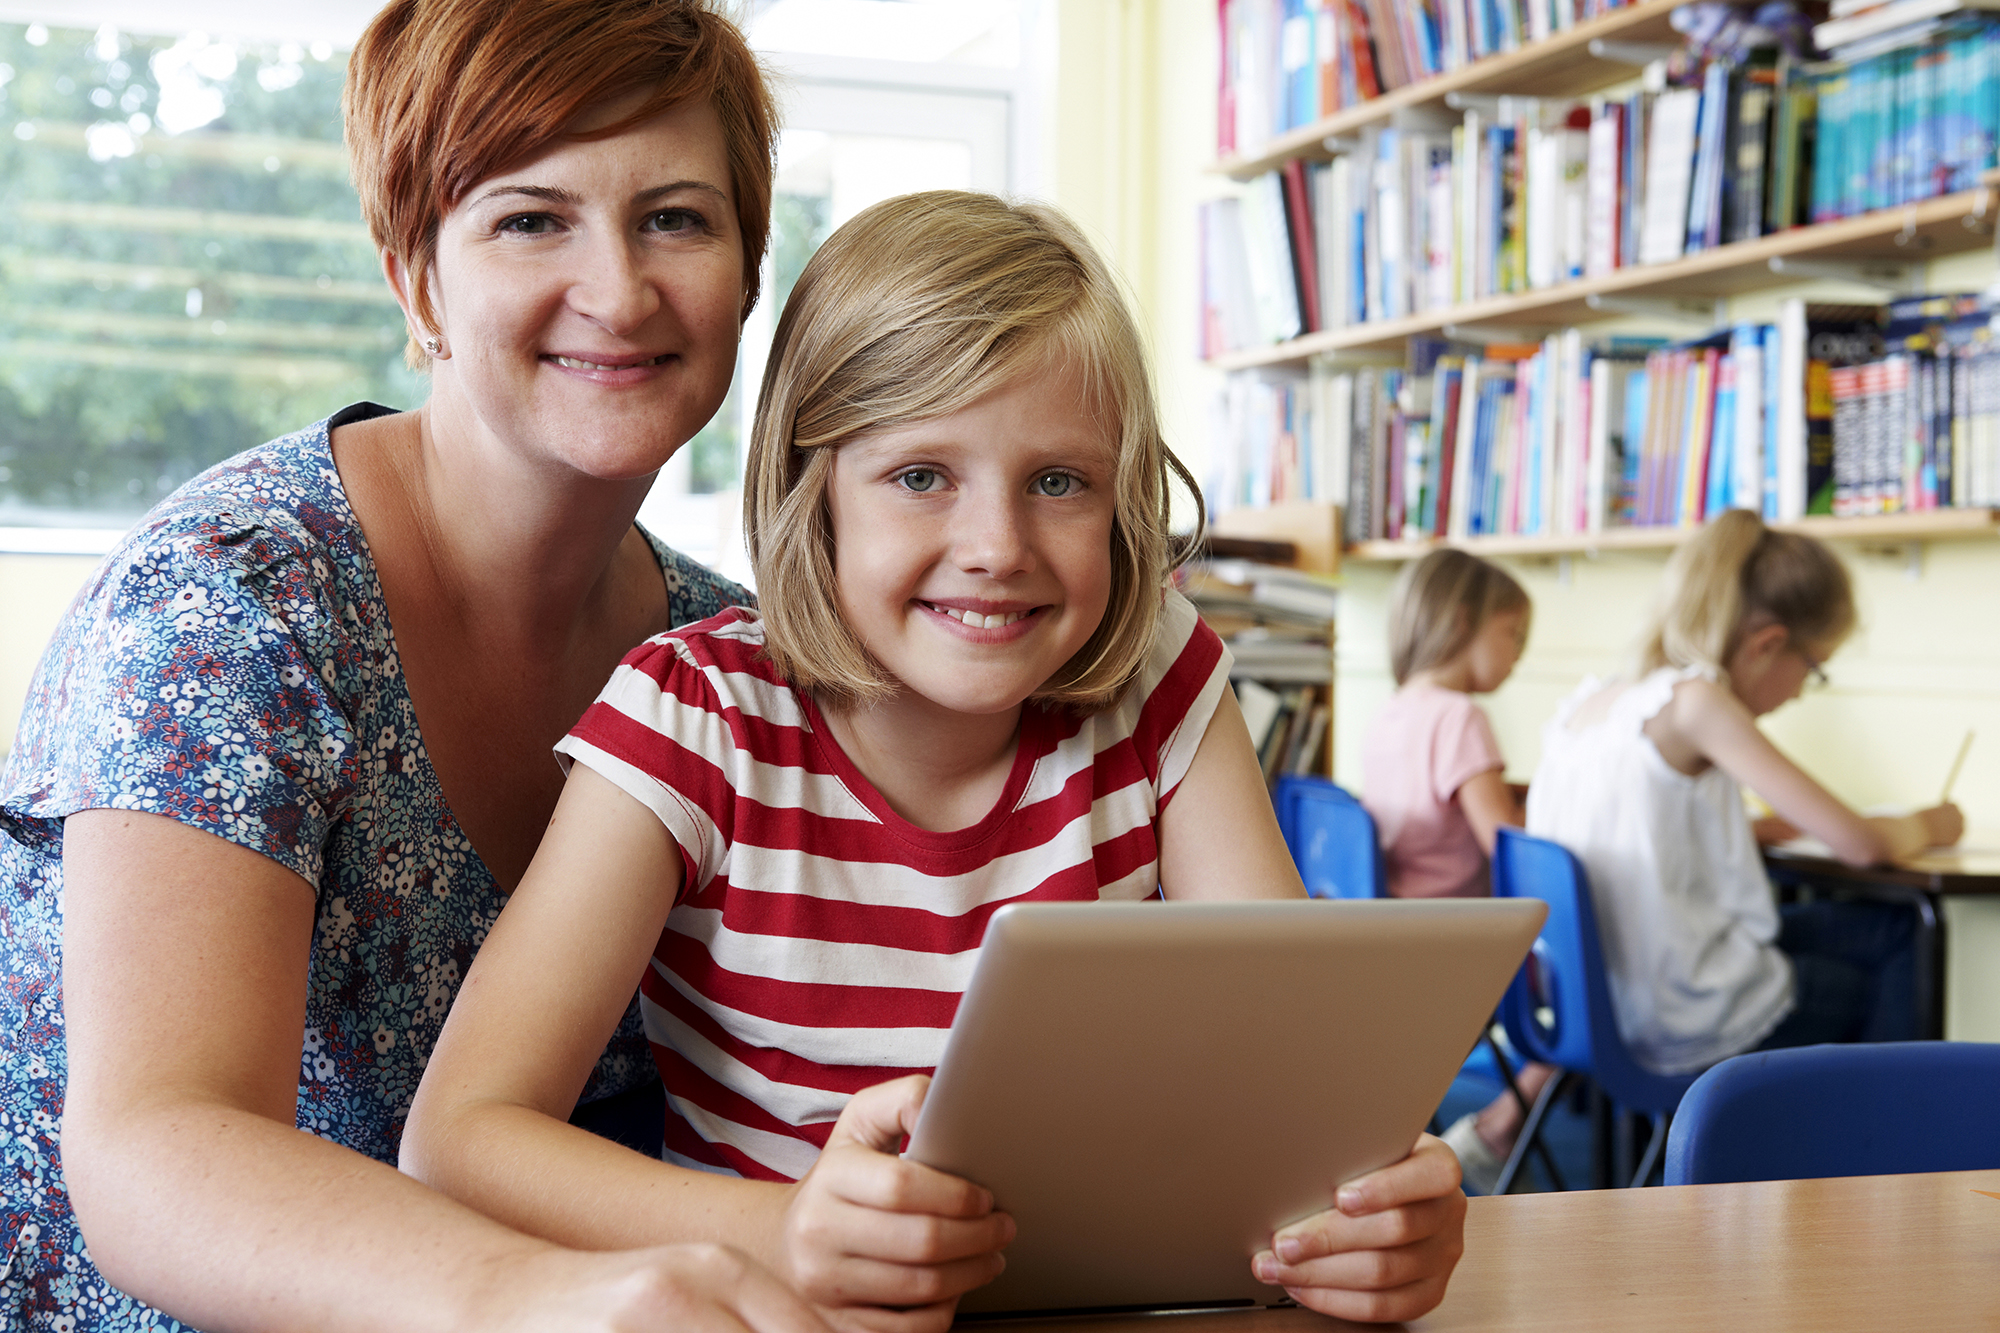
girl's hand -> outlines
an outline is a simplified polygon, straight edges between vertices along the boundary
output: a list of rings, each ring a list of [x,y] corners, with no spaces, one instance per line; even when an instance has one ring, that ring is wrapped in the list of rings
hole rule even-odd
[[[1954,846],[1963,836],[1965,825],[1962,811],[1955,804],[1946,803],[1938,806],[1916,812],[1916,818],[1922,822],[1929,846]]]
[[[1440,1303],[1449,1277],[1463,1252],[1466,1200],[1460,1188],[1460,1168],[1456,1156],[1440,1139],[1425,1133],[1409,1158],[1341,1185],[1334,1208],[1284,1228],[1273,1237],[1273,1247],[1253,1257],[1253,1272],[1260,1281],[1282,1286],[1295,1301],[1320,1313],[1355,1321],[1384,1322],[1414,1319]]]
[[[785,1213],[781,1238],[782,1270],[799,1292],[818,1305],[835,1326],[884,1333],[940,1333],[950,1325],[958,1296],[995,1278],[1005,1267],[1000,1251],[1016,1234],[1012,1218],[995,1210],[990,1191],[895,1155],[914,1125],[930,1080],[921,1074],[870,1087],[855,1095],[839,1118],[818,1161],[798,1183]]]
[[[495,1285],[491,1310],[476,1320],[476,1326],[528,1333],[829,1333],[828,1326],[815,1310],[772,1274],[733,1248],[710,1244],[678,1244],[648,1250],[598,1253],[554,1249],[513,1269],[509,1280]]]

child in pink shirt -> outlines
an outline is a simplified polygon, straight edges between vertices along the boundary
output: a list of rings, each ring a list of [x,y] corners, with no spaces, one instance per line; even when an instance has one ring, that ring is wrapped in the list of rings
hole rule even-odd
[[[1392,671],[1400,689],[1374,719],[1363,744],[1361,801],[1374,818],[1385,855],[1389,892],[1396,897],[1484,896],[1489,893],[1488,866],[1499,826],[1525,823],[1520,802],[1504,780],[1504,762],[1485,714],[1470,696],[1495,690],[1509,677],[1525,644],[1532,607],[1523,588],[1503,570],[1460,550],[1441,549],[1405,568],[1392,595],[1390,631]],[[1453,1124],[1443,1136],[1459,1155],[1467,1183],[1490,1193],[1523,1119],[1519,1103],[1505,1092],[1488,1107]],[[1517,1086],[1531,1099],[1553,1071],[1529,1064],[1517,1076]]]
[[[1396,897],[1481,896],[1488,894],[1487,865],[1499,825],[1521,826],[1522,808],[1504,781],[1504,762],[1486,716],[1470,695],[1495,690],[1509,677],[1525,643],[1531,608],[1523,588],[1503,570],[1460,550],[1437,550],[1404,569],[1391,598],[1391,669],[1400,688],[1373,721],[1363,744],[1361,801],[1374,818],[1385,855],[1389,892]]]

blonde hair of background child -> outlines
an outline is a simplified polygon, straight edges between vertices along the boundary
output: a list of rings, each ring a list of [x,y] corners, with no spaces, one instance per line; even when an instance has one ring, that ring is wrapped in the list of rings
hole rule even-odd
[[[835,594],[834,538],[826,496],[836,447],[859,436],[950,415],[1010,382],[1032,373],[1076,374],[1083,380],[1097,419],[1117,445],[1110,601],[1099,629],[1034,698],[1085,710],[1107,708],[1136,676],[1153,644],[1164,584],[1195,541],[1172,536],[1170,484],[1177,477],[1196,500],[1196,534],[1202,529],[1199,486],[1164,444],[1144,344],[1112,273],[1073,224],[1053,209],[970,192],[936,191],[896,197],[863,211],[836,231],[809,261],[779,318],[745,461],[744,529],[756,574],[769,658],[793,685],[839,702],[865,703],[887,697],[897,686],[841,619]]]
[[[1392,672],[1398,687],[1418,673],[1451,661],[1464,651],[1491,616],[1529,607],[1531,601],[1519,583],[1501,568],[1464,551],[1447,548],[1434,551],[1404,568],[1392,591],[1389,631]]]
[[[1770,530],[1754,512],[1734,508],[1709,521],[1696,537],[1679,547],[1667,566],[1660,601],[1641,644],[1639,670],[1642,675],[1662,667],[1708,666],[1722,671],[1745,635],[1768,623],[1782,626],[1796,644],[1828,650],[1847,636],[1857,621],[1852,588],[1846,569],[1827,547],[1812,537]]]

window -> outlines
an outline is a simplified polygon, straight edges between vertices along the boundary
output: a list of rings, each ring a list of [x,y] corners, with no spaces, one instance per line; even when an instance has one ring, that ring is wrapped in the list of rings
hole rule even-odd
[[[182,0],[164,21],[133,0],[77,0],[63,9],[79,26],[55,26],[0,0],[0,203],[15,221],[0,262],[0,550],[102,551],[149,506],[206,466],[363,398],[407,408],[423,401],[428,384],[402,363],[405,332],[348,182],[338,109],[347,49],[374,9],[374,0],[252,5],[236,0]],[[763,300],[747,328],[735,383],[721,412],[665,469],[640,518],[675,546],[739,579],[749,576],[739,531],[741,454],[776,314],[806,261],[833,227],[878,198],[923,188],[1033,189],[1032,135],[1021,132],[1041,0],[751,0],[740,12],[752,42],[779,72],[784,129]]]
[[[0,255],[0,544],[17,549],[100,549],[150,505],[209,464],[364,397],[401,405],[422,399],[422,379],[402,365],[403,320],[385,285],[348,179],[338,112],[345,55],[323,36],[292,40],[220,38],[193,31],[158,35],[30,23],[0,23],[0,203],[15,223]]]

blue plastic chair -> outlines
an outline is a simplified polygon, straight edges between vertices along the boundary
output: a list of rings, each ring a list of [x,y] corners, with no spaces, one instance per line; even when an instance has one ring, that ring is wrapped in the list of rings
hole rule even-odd
[[[1328,779],[1289,774],[1280,779],[1272,793],[1281,832],[1311,898],[1366,898],[1386,896],[1386,873],[1373,819],[1355,797]]]
[[[1670,1185],[2000,1168],[2000,1133],[1994,1132],[2000,1105],[2000,1044],[1919,1041],[1896,1043],[1809,1046],[1743,1054],[1722,1061],[1699,1076],[1684,1099],[1667,1142],[1665,1176]]]
[[[1615,1106],[1649,1116],[1652,1131],[1631,1184],[1643,1185],[1658,1161],[1666,1142],[1668,1121],[1696,1075],[1658,1075],[1638,1066],[1620,1037],[1603,964],[1601,941],[1586,873],[1574,855],[1556,843],[1504,827],[1500,829],[1491,871],[1494,896],[1535,897],[1548,904],[1549,915],[1528,959],[1502,999],[1499,1017],[1512,1045],[1522,1058],[1559,1067],[1565,1073],[1549,1080],[1536,1100],[1500,1179],[1498,1192],[1505,1192],[1539,1132],[1548,1108],[1577,1075],[1594,1081]]]

